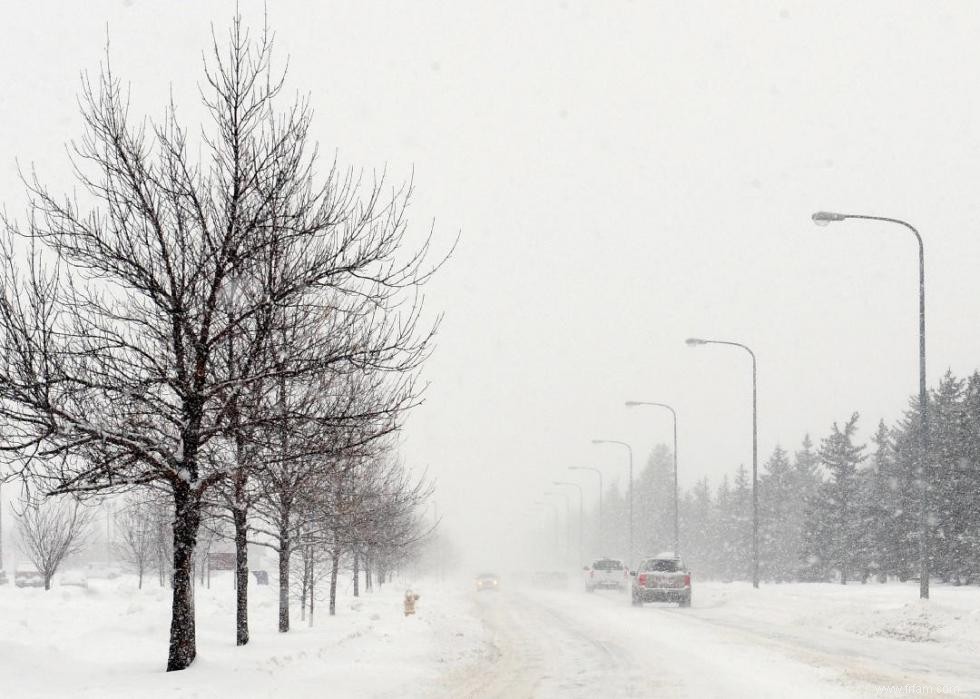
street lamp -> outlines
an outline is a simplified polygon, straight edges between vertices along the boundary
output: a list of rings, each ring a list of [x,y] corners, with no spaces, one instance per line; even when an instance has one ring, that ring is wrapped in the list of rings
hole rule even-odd
[[[919,471],[920,479],[920,526],[919,547],[920,569],[920,598],[929,599],[929,573],[928,550],[929,527],[928,514],[928,491],[926,465],[929,444],[926,381],[925,297],[924,262],[924,248],[921,236],[915,227],[903,220],[886,217],[821,211],[813,214],[812,219],[816,225],[825,226],[832,222],[837,222],[852,219],[879,221],[900,225],[912,232],[918,244],[919,260],[919,384],[920,440]]]
[[[593,439],[592,444],[614,444],[626,447],[629,455],[629,500],[628,504],[629,532],[629,566],[632,570],[634,552],[633,498],[633,454],[631,446],[626,442],[615,440]]]
[[[755,354],[749,347],[741,343],[731,341],[695,338],[687,338],[686,344],[692,347],[712,344],[732,346],[743,349],[750,355],[752,362],[752,411],[753,433],[752,462],[752,523],[753,529],[752,536],[753,558],[753,588],[759,588],[759,557],[758,534],[759,525],[758,514],[758,472],[757,464],[758,460],[757,435],[757,366]]]
[[[584,514],[584,500],[583,491],[580,485],[576,483],[564,481],[553,481],[553,485],[560,486],[568,486],[577,488],[579,492],[579,553],[580,565],[584,564],[583,530]]]
[[[674,552],[675,556],[679,556],[679,507],[677,453],[677,417],[675,409],[668,404],[649,401],[626,401],[626,407],[647,406],[651,406],[663,408],[671,412],[673,423],[673,481],[674,491],[673,495],[674,505]]]
[[[598,516],[598,534],[597,543],[600,550],[600,555],[602,555],[603,543],[602,511],[603,485],[602,472],[597,468],[589,467],[569,466],[568,470],[586,470],[591,471],[597,474],[599,481]]]

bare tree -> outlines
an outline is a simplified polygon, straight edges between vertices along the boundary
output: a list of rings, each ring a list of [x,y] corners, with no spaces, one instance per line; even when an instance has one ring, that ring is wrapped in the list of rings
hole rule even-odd
[[[160,587],[173,586],[173,527],[173,514],[172,509],[162,495],[151,489],[148,493],[148,502],[150,513],[150,523],[153,541],[153,565],[158,577]]]
[[[407,559],[415,543],[426,537],[427,531],[417,512],[431,494],[432,487],[423,475],[416,479],[411,478],[402,465],[393,455],[395,449],[383,440],[376,447],[375,453],[369,457],[349,456],[321,480],[318,487],[307,501],[308,510],[306,536],[308,541],[318,545],[327,554],[330,568],[329,597],[329,614],[336,614],[337,590],[342,562],[347,558],[354,561],[355,573],[360,550],[372,550],[375,556],[392,566]]]
[[[201,96],[212,120],[200,146],[202,162],[171,104],[162,123],[132,122],[123,90],[108,64],[97,83],[84,82],[81,99],[85,134],[74,146],[73,165],[87,204],[51,193],[35,175],[26,180],[31,201],[26,225],[4,218],[7,239],[0,248],[0,445],[23,476],[34,480],[45,492],[86,495],[153,483],[164,485],[173,500],[173,598],[167,670],[181,670],[192,664],[197,652],[192,586],[193,560],[205,495],[232,474],[230,424],[238,396],[250,386],[287,379],[293,385],[333,371],[413,372],[427,356],[434,328],[421,328],[419,288],[434,270],[426,265],[428,242],[406,255],[408,186],[389,191],[382,181],[364,186],[356,176],[330,168],[323,183],[315,182],[316,152],[309,147],[310,110],[303,99],[278,110],[285,75],[272,72],[270,38],[264,31],[253,42],[235,18],[226,50],[215,44]],[[300,309],[290,342],[270,351],[283,309]],[[276,411],[255,411],[239,429],[268,427],[282,418]],[[25,262],[14,252],[18,238],[31,244]],[[255,293],[237,293],[240,279]]]
[[[211,551],[216,541],[229,538],[225,520],[217,515],[213,507],[209,503],[202,512],[202,521],[197,546],[195,550],[194,564],[198,574],[198,580],[200,584],[204,584],[208,570]]]
[[[258,492],[253,509],[260,521],[253,529],[266,537],[256,541],[276,550],[279,558],[279,581],[280,595],[279,632],[289,631],[290,561],[298,529],[308,524],[309,513],[313,513],[316,531],[304,533],[323,541],[322,493],[330,489],[328,484],[336,473],[384,448],[383,438],[398,429],[400,417],[416,401],[414,386],[410,380],[386,381],[385,372],[359,370],[348,373],[333,371],[303,383],[281,380],[274,393],[270,409],[280,413],[280,421],[266,436],[262,468],[256,471]]]
[[[114,546],[117,554],[138,576],[138,589],[142,589],[144,575],[153,563],[157,552],[158,541],[157,526],[154,515],[154,504],[146,492],[137,492],[115,514],[116,530],[117,534]]]
[[[35,496],[29,496],[15,513],[21,549],[43,577],[45,590],[49,590],[52,578],[65,558],[79,552],[84,545],[92,520],[92,510],[85,507],[76,499],[39,499]]]

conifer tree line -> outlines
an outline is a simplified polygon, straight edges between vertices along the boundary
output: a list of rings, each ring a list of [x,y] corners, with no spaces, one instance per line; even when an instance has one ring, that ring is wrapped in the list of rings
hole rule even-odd
[[[79,101],[84,131],[68,148],[78,191],[69,196],[53,191],[33,172],[24,175],[29,207],[23,220],[2,214],[0,243],[0,476],[20,478],[32,507],[64,500],[85,502],[120,496],[119,522],[132,528],[118,543],[141,574],[155,568],[174,588],[167,670],[184,670],[196,657],[193,584],[203,545],[218,536],[234,540],[236,552],[237,643],[248,643],[248,543],[270,546],[278,556],[279,631],[290,629],[290,601],[300,595],[304,616],[312,614],[317,584],[327,577],[332,604],[340,571],[347,566],[366,571],[369,585],[400,565],[426,532],[418,513],[432,489],[423,474],[412,474],[399,458],[397,434],[409,410],[422,399],[418,373],[431,352],[437,322],[422,318],[423,287],[445,258],[432,260],[429,236],[414,240],[408,229],[411,182],[392,184],[318,158],[309,99],[286,96],[286,74],[273,60],[271,32],[266,28],[251,32],[235,17],[225,40],[215,39],[198,92],[207,118],[202,126],[184,126],[172,101],[158,120],[131,115],[128,89],[107,57],[97,78],[84,77]]]
[[[764,581],[819,581],[858,582],[917,579],[920,501],[918,396],[912,396],[905,412],[893,425],[879,420],[866,444],[858,439],[858,429],[868,432],[857,413],[831,425],[829,431],[815,441],[807,434],[792,452],[778,445],[759,468],[760,576]],[[980,583],[980,371],[963,380],[948,372],[929,393],[930,435],[925,470],[930,528],[928,545],[931,575],[953,585]],[[751,475],[743,464],[714,484],[705,476],[680,496],[680,555],[701,579],[751,580],[752,534]],[[638,555],[650,555],[673,549],[673,469],[670,450],[662,445],[655,447],[635,483],[635,532]],[[627,497],[614,483],[604,492],[602,533],[596,533],[596,511],[589,512],[590,548],[597,556],[627,550]]]

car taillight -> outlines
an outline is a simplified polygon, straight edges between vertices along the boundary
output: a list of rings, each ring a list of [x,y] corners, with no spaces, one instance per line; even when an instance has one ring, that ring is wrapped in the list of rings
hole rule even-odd
[[[640,574],[638,577],[638,584],[645,587],[646,586],[646,582],[647,576],[644,574]]]
[[[590,578],[593,577],[594,577],[594,571],[592,570],[590,570],[589,573]]]
[[[684,578],[684,586],[686,587],[690,587],[691,585],[691,576],[689,575],[685,575]]]

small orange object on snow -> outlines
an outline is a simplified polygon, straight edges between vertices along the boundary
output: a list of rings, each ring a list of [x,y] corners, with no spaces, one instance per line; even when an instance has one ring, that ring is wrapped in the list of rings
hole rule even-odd
[[[404,613],[406,617],[415,614],[415,605],[420,596],[411,590],[406,590],[404,601]]]

